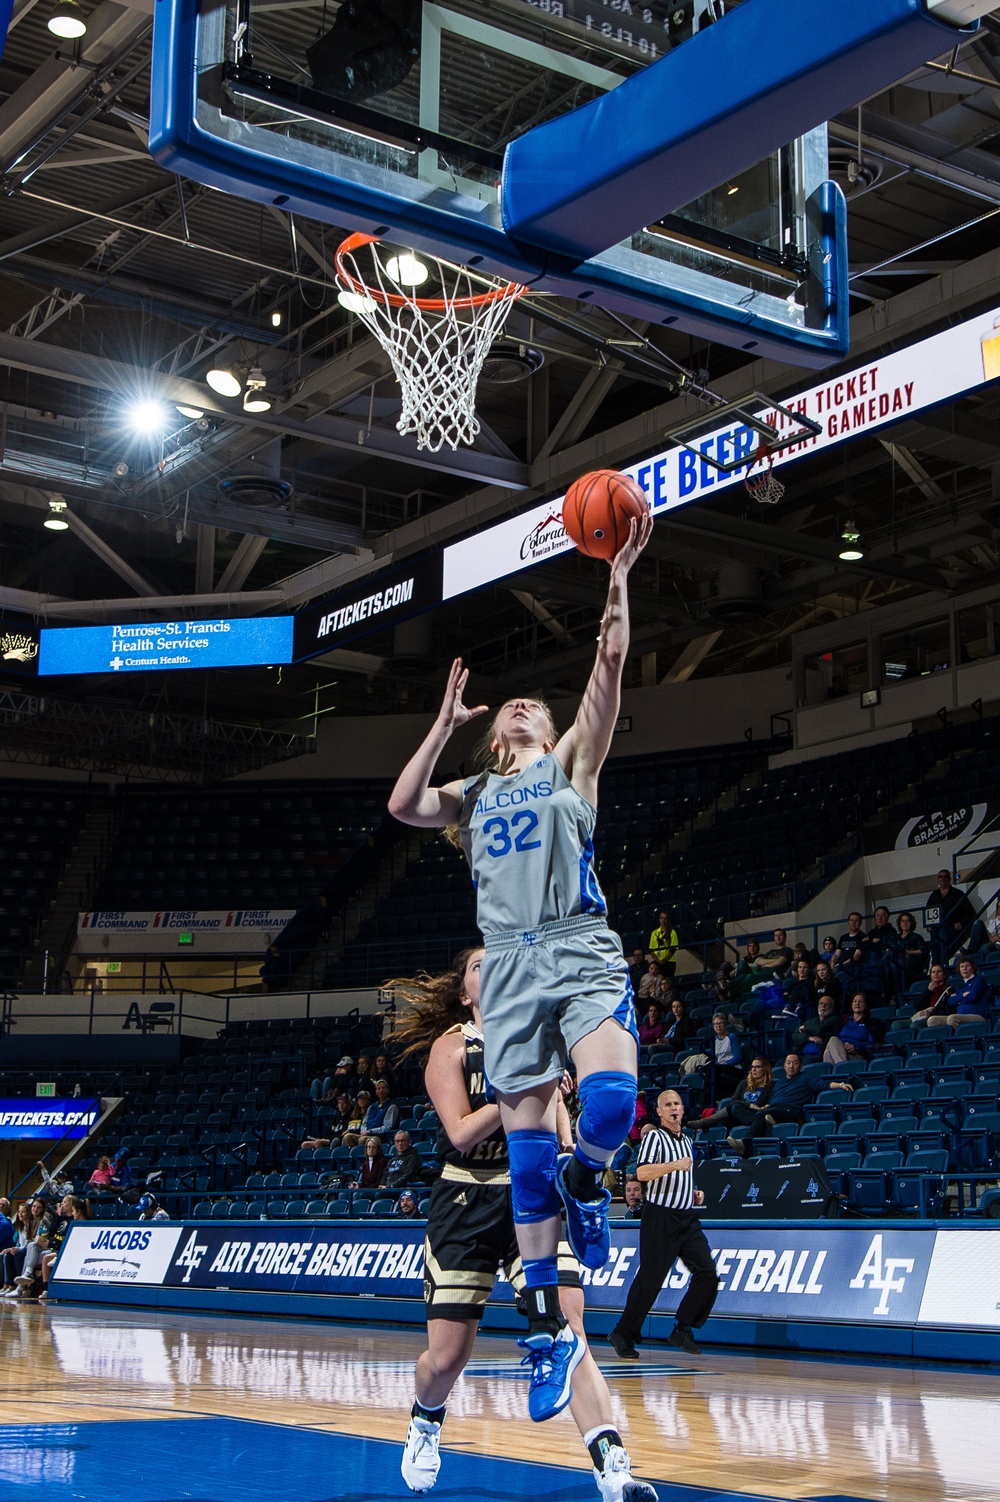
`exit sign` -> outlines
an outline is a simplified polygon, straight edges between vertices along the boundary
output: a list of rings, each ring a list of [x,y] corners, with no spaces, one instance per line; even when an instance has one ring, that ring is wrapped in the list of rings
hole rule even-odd
[[[187,931],[178,932],[178,945],[191,945],[194,941],[194,936],[193,932]]]
[[[121,971],[121,962],[112,961],[107,964],[107,970],[108,974],[119,974]]]
[[[56,1086],[54,1082],[42,1082],[36,1084],[36,1097],[45,1097],[54,1098],[56,1093]]]

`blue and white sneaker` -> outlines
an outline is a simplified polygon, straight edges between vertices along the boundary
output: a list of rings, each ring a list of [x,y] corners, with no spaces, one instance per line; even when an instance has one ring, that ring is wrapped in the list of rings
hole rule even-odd
[[[529,1415],[534,1422],[541,1422],[558,1414],[570,1402],[572,1395],[572,1374],[587,1350],[584,1343],[566,1324],[555,1337],[543,1332],[520,1339],[517,1344],[527,1352],[521,1364],[531,1366],[529,1397]]]
[[[611,1193],[601,1188],[598,1198],[592,1201],[579,1201],[569,1190],[565,1182],[566,1171],[572,1159],[572,1154],[566,1153],[558,1157],[555,1184],[565,1209],[567,1236],[573,1254],[581,1264],[592,1270],[599,1270],[604,1267],[610,1256],[611,1244],[607,1210],[611,1202]]]

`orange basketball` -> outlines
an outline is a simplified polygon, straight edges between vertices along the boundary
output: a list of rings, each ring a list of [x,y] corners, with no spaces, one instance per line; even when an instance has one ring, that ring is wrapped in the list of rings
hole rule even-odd
[[[644,491],[633,478],[613,470],[597,470],[581,476],[570,487],[564,500],[563,519],[565,530],[579,551],[590,557],[611,561],[628,538],[630,520],[640,521],[648,508]]]

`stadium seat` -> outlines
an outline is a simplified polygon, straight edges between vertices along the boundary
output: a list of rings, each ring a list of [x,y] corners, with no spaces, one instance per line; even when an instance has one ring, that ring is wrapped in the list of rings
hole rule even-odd
[[[889,1206],[890,1172],[903,1167],[904,1159],[902,1151],[870,1152],[865,1158],[860,1169],[853,1170],[848,1176],[849,1182],[848,1206],[861,1214],[884,1214]]]
[[[336,1218],[347,1217],[350,1213],[350,1200],[345,1197],[340,1197],[327,1202],[325,1211],[326,1215],[332,1218]]]
[[[312,1218],[317,1218],[327,1215],[327,1201],[320,1199],[313,1199],[305,1203],[304,1216]]]
[[[286,1203],[284,1212],[285,1218],[292,1219],[303,1218],[307,1212],[306,1202],[302,1199],[293,1199]]]
[[[943,1176],[949,1167],[947,1151],[919,1151],[910,1153],[903,1168],[892,1172],[891,1206],[898,1212],[904,1214],[917,1214],[920,1207],[920,1177],[929,1174]],[[938,1193],[943,1180],[939,1179],[937,1186]]]
[[[212,1204],[211,1211],[211,1219],[228,1219],[230,1210],[230,1201],[224,1199],[220,1199]]]
[[[211,1218],[214,1206],[210,1201],[196,1203],[192,1211],[192,1218],[198,1220]]]
[[[395,1207],[395,1199],[388,1197],[380,1197],[372,1200],[369,1209],[368,1213],[373,1216],[384,1216],[392,1214]]]

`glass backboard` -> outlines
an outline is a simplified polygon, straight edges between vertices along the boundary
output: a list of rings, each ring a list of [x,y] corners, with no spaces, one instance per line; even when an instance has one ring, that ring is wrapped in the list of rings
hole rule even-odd
[[[826,128],[822,126],[581,265],[514,241],[504,230],[499,197],[505,149],[510,141],[596,99],[724,19],[730,0],[488,0],[157,0],[150,147],[164,166],[225,190],[438,255],[558,295],[593,301],[616,311],[802,364],[823,365],[847,349],[846,217],[841,193],[828,179]]]

